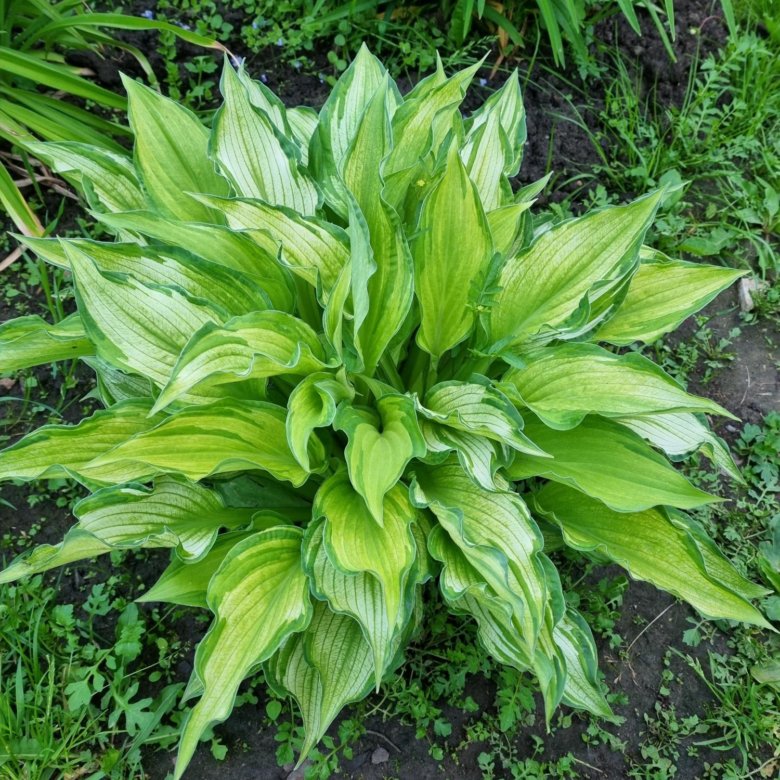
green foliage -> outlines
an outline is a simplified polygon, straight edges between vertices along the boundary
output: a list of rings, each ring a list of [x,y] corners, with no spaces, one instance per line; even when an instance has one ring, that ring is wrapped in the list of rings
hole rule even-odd
[[[616,54],[610,70],[604,108],[579,114],[578,124],[590,138],[600,161],[589,173],[578,172],[574,178],[595,187],[597,203],[608,200],[605,184],[617,192],[633,192],[664,184],[671,185],[663,215],[656,225],[659,247],[670,254],[684,253],[695,258],[715,258],[734,267],[753,267],[763,277],[774,278],[780,269],[777,240],[780,224],[780,143],[780,62],[776,45],[751,32],[733,36],[722,50],[709,54],[690,69],[689,80],[681,105],[661,106],[654,91],[644,88],[641,72]]]
[[[493,4],[480,0],[445,0],[441,8],[449,23],[449,36],[458,45],[464,44],[474,22],[478,19],[490,23],[496,29],[502,48],[523,45],[523,35],[520,31],[528,26],[529,18],[536,17],[538,25],[546,32],[556,65],[565,66],[566,45],[570,46],[582,62],[589,59],[586,42],[586,34],[592,3],[587,0],[536,0],[534,9],[530,0],[511,0],[503,4]],[[663,7],[648,0],[614,0],[597,9],[598,15],[622,14],[635,32],[641,35],[641,29],[637,13],[638,9],[649,15],[670,57],[674,59],[671,41],[675,38],[674,12],[675,0],[665,0]],[[722,0],[721,8],[731,30],[736,26],[731,0]]]
[[[91,773],[99,777],[129,778],[138,776],[143,744],[171,742],[176,732],[168,720],[183,686],[178,683],[165,685],[155,697],[143,696],[139,690],[145,679],[136,664],[143,648],[159,654],[161,670],[155,673],[158,681],[170,664],[169,647],[139,613],[137,607],[119,596],[119,577],[89,587],[78,605],[56,602],[56,589],[37,576],[3,589],[0,599],[0,615],[4,627],[0,643],[0,774],[9,780],[45,780]],[[112,610],[120,610],[115,637],[107,639],[101,621]]]
[[[441,66],[403,98],[379,61],[363,48],[319,113],[285,107],[264,85],[226,63],[221,85],[224,101],[209,131],[187,109],[134,82],[126,81],[136,154],[130,158],[74,143],[47,144],[40,152],[88,198],[95,216],[117,232],[117,242],[27,241],[44,260],[72,270],[79,315],[55,327],[27,319],[2,325],[1,372],[77,352],[95,371],[104,408],[75,426],[45,426],[0,453],[0,480],[76,479],[93,493],[74,509],[78,521],[60,545],[43,545],[16,560],[0,576],[4,582],[121,548],[172,548],[171,564],[145,598],[206,607],[215,619],[198,649],[185,698],[200,697],[183,727],[176,777],[181,777],[201,737],[231,712],[240,682],[261,666],[273,692],[296,699],[304,720],[301,760],[312,751],[345,704],[362,699],[398,667],[423,615],[424,584],[435,579],[448,610],[476,621],[480,642],[497,661],[538,678],[548,722],[560,703],[604,716],[611,712],[599,682],[595,645],[588,625],[566,596],[544,544],[618,563],[632,573],[689,601],[706,616],[769,625],[750,601],[767,593],[737,572],[698,524],[681,511],[717,501],[676,474],[659,451],[675,455],[699,450],[734,471],[723,443],[708,430],[703,414],[732,416],[716,403],[689,394],[650,360],[609,346],[654,338],[668,331],[739,276],[729,269],[707,269],[706,293],[681,298],[677,291],[702,270],[659,257],[642,246],[662,192],[537,232],[529,213],[528,189],[514,195],[508,181],[519,170],[526,127],[516,75],[466,121],[458,110],[476,68],[446,77]],[[658,278],[643,303],[630,292],[649,262]],[[607,469],[588,450],[626,453]]]
[[[344,2],[340,0],[284,0],[275,3],[270,0],[162,0],[156,5],[159,12],[183,13],[198,32],[224,41],[240,39],[248,50],[256,53],[269,46],[280,47],[280,55],[295,69],[316,67],[315,50],[327,45],[327,60],[335,72],[343,71],[363,40],[386,58],[392,73],[410,69],[429,70],[435,63],[434,52],[439,51],[448,58],[477,59],[489,46],[496,44],[502,57],[536,48],[544,37],[549,44],[555,67],[563,69],[572,53],[576,62],[587,70],[594,63],[588,46],[593,42],[593,26],[597,21],[621,14],[636,33],[642,35],[640,19],[644,16],[660,38],[670,59],[674,60],[675,2],[667,0],[662,4],[644,0],[611,0],[603,4],[590,0],[508,0],[502,3],[479,0],[451,0],[390,2],[370,0]],[[215,85],[208,77],[186,92],[189,99],[197,100]],[[721,0],[720,8],[732,34],[737,29],[731,0]],[[168,71],[179,97],[183,97],[179,74],[171,67]],[[201,64],[189,63],[186,68],[202,77]]]
[[[100,146],[113,151],[123,150],[118,138],[128,138],[129,130],[109,117],[110,110],[126,108],[125,98],[88,80],[89,70],[69,65],[64,56],[75,51],[100,53],[107,46],[126,50],[135,58],[154,83],[154,75],[147,58],[139,49],[108,34],[106,29],[163,30],[197,45],[224,48],[212,39],[191,33],[169,23],[114,13],[87,13],[79,0],[48,2],[44,0],[18,0],[0,4],[0,138],[24,151],[36,140],[81,142]],[[43,235],[43,227],[16,185],[7,167],[0,168],[0,204],[20,231],[31,236]],[[72,96],[101,107],[104,115],[62,99],[62,95]],[[25,157],[26,173],[34,175]]]

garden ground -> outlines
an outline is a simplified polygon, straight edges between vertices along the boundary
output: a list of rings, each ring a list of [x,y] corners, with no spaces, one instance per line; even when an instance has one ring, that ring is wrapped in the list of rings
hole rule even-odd
[[[627,580],[616,567],[580,566],[561,558],[559,564],[597,636],[603,675],[617,719],[611,723],[562,711],[547,732],[531,680],[495,665],[476,647],[474,627],[438,612],[429,615],[402,674],[340,719],[311,763],[297,773],[291,768],[301,739],[300,722],[287,703],[267,698],[259,677],[243,687],[235,713],[200,750],[188,772],[192,777],[267,780],[290,777],[405,778],[708,778],[780,776],[780,714],[777,639],[755,629],[701,621],[687,606],[645,584]],[[677,63],[670,62],[660,41],[649,31],[640,39],[622,23],[607,20],[597,32],[601,76],[554,75],[543,51],[529,73],[521,60],[529,135],[520,184],[554,172],[544,205],[556,219],[611,197],[622,200],[655,185],[668,170],[693,183],[684,195],[668,200],[652,240],[666,250],[751,265],[769,284],[752,313],[741,313],[735,289],[726,293],[671,338],[650,348],[653,357],[694,391],[713,398],[743,420],[724,424],[719,432],[733,446],[747,477],[745,488],[727,485],[695,457],[681,464],[691,478],[731,499],[697,514],[734,561],[755,580],[762,577],[762,561],[780,559],[780,499],[778,495],[780,366],[774,223],[760,212],[772,198],[762,188],[748,204],[758,215],[708,211],[707,202],[732,202],[755,181],[757,165],[770,186],[780,187],[777,156],[762,164],[754,131],[735,121],[719,79],[737,78],[727,94],[739,95],[752,54],[742,55],[742,69],[716,66],[734,56],[722,22],[710,14],[710,4],[696,0],[677,12]],[[172,769],[181,685],[191,670],[193,648],[208,624],[192,611],[131,604],[165,564],[165,554],[117,554],[88,566],[76,566],[0,590],[0,778],[148,777],[161,780]],[[0,386],[1,441],[10,442],[47,420],[76,420],[89,405],[90,374],[82,368],[62,366],[25,372]],[[0,498],[0,553],[7,558],[31,545],[58,541],[71,523],[69,510],[80,491],[53,480],[47,486],[3,488]],[[319,75],[333,72],[325,51],[315,49],[300,72],[273,46],[246,60],[251,73],[264,79],[289,104],[321,105],[329,89]],[[65,280],[24,257],[5,272],[0,290],[0,321],[30,311],[48,316],[54,303],[72,307]],[[177,83],[199,109],[209,106],[210,57],[186,47],[164,48],[151,60],[169,88]],[[76,235],[91,229],[71,201],[65,200],[56,231]],[[697,144],[715,155],[728,132],[730,159],[698,160],[686,137],[695,123],[704,134]],[[116,89],[119,69],[132,70],[131,61],[120,58],[95,67],[101,83]],[[502,82],[489,57],[475,91],[486,93]],[[709,57],[715,65],[699,72],[706,85],[695,89],[688,75]],[[62,206],[52,193],[41,193],[50,222]],[[780,619],[780,597],[771,597],[762,605],[772,619]],[[654,142],[674,151],[665,161],[653,157]],[[768,42],[759,36],[755,45],[773,54]],[[735,180],[728,165],[743,173],[745,181]],[[135,42],[156,47],[147,37]],[[240,53],[241,40],[228,44]]]

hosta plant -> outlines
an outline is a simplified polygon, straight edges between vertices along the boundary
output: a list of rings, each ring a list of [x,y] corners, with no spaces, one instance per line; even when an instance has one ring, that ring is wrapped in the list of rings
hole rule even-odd
[[[767,625],[749,601],[765,593],[737,572],[685,510],[718,499],[694,487],[666,460],[700,449],[725,472],[739,473],[704,416],[731,414],[712,401],[691,395],[639,352],[621,348],[653,341],[714,297],[740,272],[670,260],[642,245],[662,196],[659,192],[543,230],[528,212],[544,181],[513,192],[526,130],[516,75],[467,119],[458,110],[475,68],[446,77],[440,68],[403,97],[378,60],[364,48],[319,111],[286,107],[264,86],[226,63],[220,84],[224,102],[208,130],[189,110],[128,79],[133,157],[70,142],[41,145],[35,153],[83,192],[97,221],[115,233],[117,241],[23,239],[42,259],[72,271],[78,311],[55,325],[27,316],[0,327],[0,372],[77,357],[94,369],[103,408],[77,425],[46,425],[0,453],[0,479],[72,478],[92,492],[74,508],[77,522],[60,545],[44,545],[11,563],[0,576],[3,582],[120,548],[171,548],[171,565],[141,598],[209,609],[214,621],[198,648],[186,699],[197,698],[182,731],[176,776],[181,776],[204,731],[229,715],[240,681],[261,667],[272,690],[297,700],[306,729],[305,757],[345,705],[365,696],[398,667],[429,599],[442,599],[453,613],[476,619],[480,640],[493,658],[537,677],[548,718],[559,703],[607,715],[593,639],[584,619],[568,604],[550,550],[615,562],[633,574],[688,601],[705,616]]]

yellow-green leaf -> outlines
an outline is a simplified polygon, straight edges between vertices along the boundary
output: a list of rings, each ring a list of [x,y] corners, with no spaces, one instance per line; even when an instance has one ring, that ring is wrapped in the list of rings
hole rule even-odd
[[[735,419],[727,410],[710,400],[689,394],[657,365],[637,353],[616,355],[594,345],[584,344],[569,344],[545,349],[528,357],[523,368],[512,369],[506,376],[505,392],[517,395],[518,402],[532,410],[548,426],[561,430],[573,429],[590,413],[613,418],[669,412],[700,412],[721,415]]]
[[[476,306],[483,291],[494,250],[489,227],[475,187],[469,178],[453,142],[448,154],[443,176],[424,199],[417,229],[418,236],[412,245],[415,268],[415,292],[420,305],[421,323],[416,342],[437,360],[448,350],[467,338],[474,326]]]
[[[216,172],[208,154],[208,131],[193,113],[179,104],[123,75],[123,83],[128,94],[129,120],[135,137],[134,152],[136,164],[146,192],[152,204],[168,216],[185,221],[206,222],[220,222],[219,214],[191,197],[190,193],[208,193],[214,195],[228,195],[228,182]]]
[[[640,511],[658,505],[667,505],[686,509],[721,500],[696,488],[663,457],[654,451],[638,436],[617,422],[589,415],[574,429],[561,431],[548,427],[537,419],[527,418],[526,432],[550,457],[542,458],[519,452],[506,474],[514,481],[540,476],[569,485],[603,502],[617,511]]]
[[[252,667],[268,659],[290,635],[305,628],[311,617],[308,582],[301,566],[301,530],[293,527],[279,527],[260,532],[240,542],[229,551],[209,583],[207,601],[216,619],[196,651],[194,672],[203,687],[203,694],[184,723],[174,777],[181,778],[203,732],[212,724],[224,720],[230,713],[239,685]]]
[[[372,516],[381,525],[383,521],[383,499],[388,490],[397,483],[410,459],[425,455],[425,443],[417,421],[414,399],[404,395],[390,394],[377,400],[375,409],[342,404],[337,413],[332,427],[346,433],[348,440],[345,455],[350,480],[356,491],[363,497]]]
[[[542,515],[559,525],[567,545],[582,551],[594,551],[623,566],[636,579],[645,580],[687,601],[708,618],[735,620],[768,627],[766,619],[746,599],[755,594],[754,586],[740,577],[727,560],[721,556],[703,555],[707,548],[697,542],[696,535],[672,523],[660,509],[650,509],[636,513],[617,513],[598,501],[562,484],[548,483],[535,497],[535,503]]]
[[[56,361],[73,359],[94,354],[94,347],[85,332],[79,314],[74,314],[51,326],[37,315],[25,316],[0,324],[0,374]]]

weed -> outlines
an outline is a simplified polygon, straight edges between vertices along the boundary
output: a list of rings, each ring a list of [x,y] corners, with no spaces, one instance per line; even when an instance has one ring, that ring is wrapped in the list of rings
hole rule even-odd
[[[661,109],[654,91],[644,89],[640,73],[613,52],[603,110],[579,109],[570,103],[576,122],[589,137],[601,161],[591,172],[578,172],[575,178],[585,187],[608,184],[612,192],[632,192],[663,184],[677,185],[677,193],[665,202],[666,211],[656,225],[656,246],[672,254],[683,252],[696,257],[714,257],[733,265],[753,266],[764,276],[776,274],[780,268],[777,252],[780,151],[780,62],[772,45],[755,35],[746,33],[733,38],[722,52],[708,55],[693,68],[681,106]]]
[[[0,641],[0,775],[9,780],[43,780],[94,773],[115,778],[138,777],[143,744],[166,741],[176,734],[174,726],[160,724],[171,712],[182,687],[178,684],[167,685],[152,696],[140,692],[148,672],[135,663],[141,655],[149,626],[135,605],[119,597],[117,580],[92,585],[80,608],[71,603],[58,603],[56,587],[37,575],[26,582],[3,588],[0,609],[3,631]],[[125,603],[117,623],[113,639],[107,638],[101,619],[114,605]],[[169,660],[165,646],[158,646],[163,668]]]

